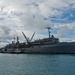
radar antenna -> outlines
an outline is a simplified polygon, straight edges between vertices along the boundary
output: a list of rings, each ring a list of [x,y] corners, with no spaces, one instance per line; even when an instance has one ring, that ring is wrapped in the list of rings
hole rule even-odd
[[[49,39],[50,37],[51,30],[50,32],[51,29],[52,31],[51,27],[46,27],[47,30],[48,28]]]

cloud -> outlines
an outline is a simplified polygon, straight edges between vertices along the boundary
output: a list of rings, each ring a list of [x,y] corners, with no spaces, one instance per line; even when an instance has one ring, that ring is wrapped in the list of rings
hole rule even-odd
[[[74,14],[75,10],[75,0],[51,0],[53,1],[49,0],[22,0],[0,0],[0,29],[1,33],[0,31],[1,36],[0,34],[1,37],[6,36],[4,39],[7,38],[11,40],[14,34],[20,36],[18,37],[23,38],[21,32],[24,31],[27,36],[30,37],[30,34],[33,34],[33,32],[37,32],[36,33],[35,37],[37,38],[40,37],[42,38],[46,36],[47,35],[45,31],[45,27],[48,25],[52,27],[52,29],[53,29],[57,30],[53,33],[56,37],[63,38],[71,38],[69,39],[73,38],[74,40],[74,35],[75,29],[74,31],[75,25],[74,27],[75,23],[75,12]],[[45,33],[46,34],[40,34],[43,33],[43,29]]]
[[[0,34],[1,36],[5,36],[9,34],[10,33],[10,29],[8,27],[0,25]]]

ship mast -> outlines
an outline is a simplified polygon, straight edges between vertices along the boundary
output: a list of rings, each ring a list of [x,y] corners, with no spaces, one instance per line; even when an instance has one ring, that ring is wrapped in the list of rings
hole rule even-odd
[[[15,42],[15,34],[13,38],[14,40],[14,44]]]
[[[48,28],[49,39],[50,37],[50,36],[51,30],[50,32],[51,28],[52,27],[46,27],[47,30]]]

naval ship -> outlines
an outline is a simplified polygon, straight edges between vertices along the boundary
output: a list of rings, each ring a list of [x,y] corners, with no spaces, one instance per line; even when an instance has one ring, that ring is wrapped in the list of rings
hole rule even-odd
[[[30,41],[22,31],[22,33],[25,38],[27,42],[20,43],[19,40],[18,35],[17,37],[17,41],[15,44],[13,40],[12,43],[7,45],[3,48],[1,50],[2,53],[26,53],[29,54],[27,53],[41,54],[39,53],[44,54],[62,54],[71,53],[75,53],[75,42],[61,42],[60,43],[59,38],[55,38],[54,35],[49,34],[51,33],[50,29],[51,31],[51,27],[47,27],[49,36],[48,38],[38,39],[40,40],[34,40],[32,43],[33,36],[34,38],[35,32],[32,36]]]

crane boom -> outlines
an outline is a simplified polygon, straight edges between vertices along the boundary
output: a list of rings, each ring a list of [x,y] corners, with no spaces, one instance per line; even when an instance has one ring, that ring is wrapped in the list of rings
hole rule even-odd
[[[35,34],[34,32],[33,34],[30,41],[32,41],[33,38]]]
[[[22,32],[22,33],[24,36],[28,44],[30,43],[25,34]]]

